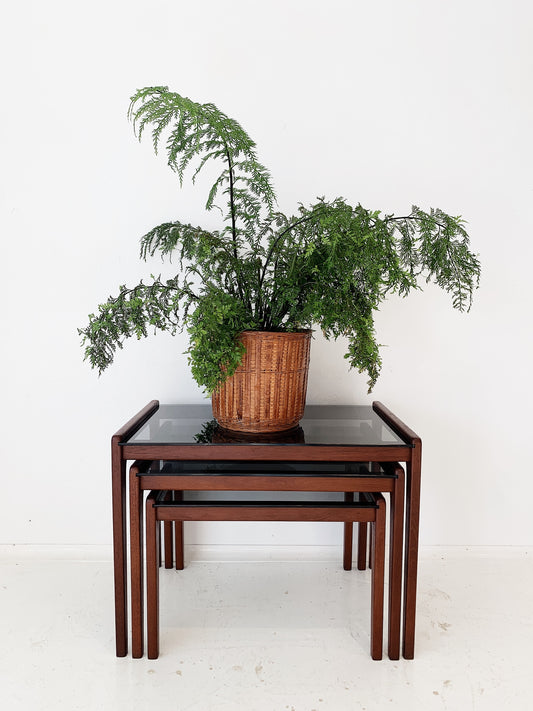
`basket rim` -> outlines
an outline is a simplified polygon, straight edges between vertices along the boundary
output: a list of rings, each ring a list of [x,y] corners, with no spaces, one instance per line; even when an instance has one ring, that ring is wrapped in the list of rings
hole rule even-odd
[[[292,331],[282,331],[260,330],[248,330],[240,331],[238,335],[255,336],[269,336],[290,337],[294,337],[310,335],[314,332],[314,329],[304,329]]]

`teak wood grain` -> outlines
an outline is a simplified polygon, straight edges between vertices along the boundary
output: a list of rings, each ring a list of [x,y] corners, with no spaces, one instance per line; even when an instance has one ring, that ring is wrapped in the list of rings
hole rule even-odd
[[[127,543],[126,500],[126,464],[120,442],[129,438],[141,427],[158,408],[160,404],[156,399],[149,403],[116,432],[111,439],[112,481],[113,539],[115,594],[115,623],[116,655],[120,657],[126,656],[128,649],[127,616],[127,586],[126,547]]]
[[[145,490],[209,490],[274,491],[293,491],[370,492],[378,490],[382,492],[390,492],[394,484],[390,480],[383,476],[378,480],[374,477],[355,476],[351,478],[343,477],[322,477],[282,476],[278,475],[270,477],[266,475],[233,476],[215,475],[193,475],[181,476],[176,473],[166,475],[146,475],[141,478],[141,487]]]
[[[389,626],[388,653],[390,659],[399,659],[400,651],[402,559],[403,535],[403,522],[404,470],[398,463],[381,463],[382,473],[353,473],[342,476],[319,475],[315,472],[300,473],[296,476],[251,474],[245,475],[229,475],[193,473],[185,475],[172,473],[160,474],[144,473],[134,465],[130,471],[130,492],[134,492],[130,506],[132,511],[136,511],[135,504],[139,499],[141,491],[172,490],[180,492],[189,490],[238,491],[285,491],[344,492],[346,498],[353,497],[354,492],[376,492],[389,493],[391,497],[391,541],[389,559],[390,592],[388,609],[390,620]],[[176,521],[178,541],[176,545],[177,555],[183,551],[183,520],[262,520],[263,510],[260,506],[247,519],[243,518],[242,507],[231,512],[229,503],[220,510],[200,513],[192,507],[180,522]],[[296,517],[287,520],[314,520],[318,521],[337,520],[345,521],[344,550],[344,568],[350,571],[352,558],[351,543],[353,528],[348,515],[337,519],[331,512],[321,513],[319,518],[304,518],[305,514],[299,508]],[[142,620],[136,607],[132,612],[133,657],[139,657],[143,655],[142,644],[137,644],[137,640],[142,639],[142,632],[137,631]],[[132,533],[131,543],[132,571],[138,569],[143,545],[141,537],[134,538]],[[364,523],[359,526],[358,560],[359,566],[362,559],[361,546],[366,545]],[[142,578],[132,576],[132,585],[142,585]],[[270,513],[267,520],[280,520],[279,514]],[[141,589],[131,598],[142,599],[143,593]],[[183,558],[179,562],[179,569],[183,569]],[[135,529],[141,531],[140,525]]]
[[[357,503],[345,508],[329,507],[325,504],[297,506],[268,503],[258,506],[242,502],[234,506],[231,502],[217,506],[193,504],[181,504],[174,506],[156,505],[156,492],[150,492],[146,502],[147,550],[147,637],[148,659],[156,659],[159,655],[159,579],[157,555],[160,546],[158,522],[195,520],[288,521],[348,521],[352,522],[361,521],[371,523],[374,531],[372,540],[371,631],[371,655],[374,660],[382,660],[383,648],[384,570],[385,549],[386,501],[380,493],[374,494],[375,506],[362,505]]]
[[[131,460],[202,461],[207,459],[219,461],[306,462],[368,462],[376,459],[378,446],[368,445],[355,445],[351,446],[333,445],[300,445],[294,444],[281,446],[257,444],[252,445],[244,444],[207,445],[189,444],[155,444],[151,445],[141,444],[126,444],[122,446],[124,459]],[[411,457],[411,445],[379,446],[379,461],[409,461]]]
[[[128,649],[127,614],[126,524],[127,462],[136,459],[142,470],[151,460],[237,462],[381,462],[384,467],[396,467],[398,462],[405,462],[407,479],[404,520],[404,502],[399,493],[401,484],[383,476],[377,486],[377,479],[330,475],[322,477],[263,475],[246,476],[217,474],[213,476],[144,475],[140,469],[134,477],[136,483],[130,490],[130,496],[138,496],[132,511],[137,512],[143,489],[172,489],[176,491],[197,488],[228,490],[335,491],[347,493],[355,491],[381,491],[391,493],[391,538],[405,527],[405,568],[402,576],[401,554],[396,547],[394,558],[390,557],[392,587],[396,590],[403,585],[403,654],[406,659],[414,657],[419,512],[420,508],[421,440],[415,433],[380,402],[373,402],[373,411],[406,443],[397,445],[301,445],[241,444],[207,445],[136,444],[128,442],[158,408],[158,400],[153,400],[112,436],[112,483],[116,648],[117,656],[126,656]],[[398,659],[399,653],[395,649],[395,628],[401,618],[402,608],[392,609],[389,597],[389,657]],[[140,632],[132,632],[132,642],[135,636],[135,655],[142,654],[142,626],[134,625]],[[143,539],[142,524],[130,523],[132,539]],[[182,529],[176,528],[176,559],[183,549]],[[137,560],[132,567],[132,580],[140,576],[142,590],[142,563]],[[136,603],[135,618],[142,619],[142,601]],[[394,599],[400,599],[401,595],[395,594]],[[142,545],[139,550],[142,557]]]

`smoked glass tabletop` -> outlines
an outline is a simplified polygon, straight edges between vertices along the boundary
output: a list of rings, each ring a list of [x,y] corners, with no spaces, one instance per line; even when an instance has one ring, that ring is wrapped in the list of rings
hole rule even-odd
[[[371,406],[346,406],[308,405],[298,427],[281,433],[257,434],[244,434],[223,429],[219,427],[213,417],[210,403],[199,405],[160,405],[146,422],[126,443],[130,444],[151,445],[195,444],[208,446],[212,444],[250,445],[255,444],[278,446],[304,445],[373,446],[402,446],[406,445],[374,411]]]

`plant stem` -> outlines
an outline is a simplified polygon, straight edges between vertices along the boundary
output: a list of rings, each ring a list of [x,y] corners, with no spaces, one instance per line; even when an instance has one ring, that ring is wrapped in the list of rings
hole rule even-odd
[[[228,163],[229,171],[230,206],[232,229],[232,236],[234,256],[237,262],[238,262],[236,222],[234,200],[234,181],[233,166],[229,150],[226,143],[224,143],[226,150],[226,154]]]
[[[246,301],[241,282],[241,277],[239,265],[239,259],[237,247],[237,234],[235,210],[234,197],[234,180],[233,165],[230,152],[226,141],[224,141],[224,146],[225,148],[229,171],[230,208],[231,216],[231,227],[232,235],[233,251],[235,262],[235,272],[239,294],[241,301],[246,302],[247,300],[251,311],[251,305],[248,298]]]
[[[277,237],[272,244],[266,257],[259,283],[259,289],[261,289],[266,273],[267,268],[276,247],[283,236],[291,230],[299,225],[309,221],[318,213],[322,211],[322,208],[313,211],[311,214],[301,218],[284,229]]]

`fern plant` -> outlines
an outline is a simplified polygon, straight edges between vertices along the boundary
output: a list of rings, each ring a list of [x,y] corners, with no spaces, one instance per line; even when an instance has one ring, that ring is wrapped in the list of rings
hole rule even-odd
[[[161,223],[141,238],[141,258],[178,256],[179,274],[166,281],[154,277],[131,288],[123,286],[91,315],[87,327],[79,329],[87,360],[101,372],[110,365],[126,338],[147,336],[150,330],[171,331],[185,328],[189,336],[189,361],[194,379],[209,393],[235,371],[243,352],[236,335],[243,330],[292,331],[319,326],[327,338],[348,337],[347,358],[351,366],[368,375],[369,392],[379,376],[381,361],[374,325],[374,313],[389,292],[406,295],[425,278],[451,293],[453,306],[461,311],[469,310],[474,289],[479,285],[480,263],[471,251],[463,220],[433,208],[428,213],[415,206],[403,217],[353,206],[340,197],[331,201],[321,198],[309,206],[300,205],[290,217],[276,210],[276,196],[268,170],[258,161],[255,144],[240,125],[211,104],[201,104],[169,91],[167,87],[150,87],[137,91],[130,102],[129,117],[140,141],[149,129],[156,154],[163,145],[171,168],[182,182],[187,169],[192,169],[192,181],[208,163],[218,164],[221,170],[207,195],[206,210],[220,209],[220,229],[208,230],[179,221]]]

